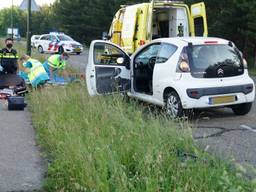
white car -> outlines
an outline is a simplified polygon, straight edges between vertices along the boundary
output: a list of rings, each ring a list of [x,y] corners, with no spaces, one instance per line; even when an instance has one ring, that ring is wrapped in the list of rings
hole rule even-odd
[[[48,34],[45,34],[40,36],[39,41],[38,39],[35,43],[35,46],[41,54],[46,52],[49,53],[55,53],[64,51],[68,53],[75,53],[79,55],[83,50],[83,46],[78,42],[74,40],[70,37],[64,34],[52,33]]]
[[[218,38],[189,37],[187,38],[171,38],[157,39],[139,49],[130,57],[118,46],[109,42],[103,41],[93,41],[90,48],[88,65],[86,71],[87,88],[90,95],[100,95],[126,91],[129,96],[146,102],[165,107],[167,114],[174,118],[183,116],[189,109],[219,107],[228,107],[232,108],[233,112],[238,115],[246,115],[250,110],[255,97],[255,86],[253,80],[249,77],[246,62],[241,53],[232,42]]]

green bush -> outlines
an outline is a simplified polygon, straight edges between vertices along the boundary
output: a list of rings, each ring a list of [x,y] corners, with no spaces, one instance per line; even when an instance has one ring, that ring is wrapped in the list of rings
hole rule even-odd
[[[194,144],[189,129],[177,129],[178,123],[174,123],[163,116],[152,114],[148,108],[133,101],[127,102],[120,96],[92,97],[88,96],[86,88],[83,84],[78,83],[65,87],[52,87],[39,91],[32,92],[29,98],[29,104],[32,115],[33,122],[38,134],[38,140],[45,152],[49,163],[45,187],[45,191],[74,191],[121,192],[131,191],[142,192],[157,192],[164,191],[189,192],[252,191],[256,186],[242,177],[234,170],[222,162],[213,158],[207,154],[200,151]]]

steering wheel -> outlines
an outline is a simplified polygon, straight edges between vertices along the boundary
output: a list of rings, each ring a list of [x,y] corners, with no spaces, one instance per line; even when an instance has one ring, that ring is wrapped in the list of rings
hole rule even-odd
[[[148,62],[149,69],[152,71],[153,71],[155,63],[156,63],[156,56],[152,57],[151,57]]]

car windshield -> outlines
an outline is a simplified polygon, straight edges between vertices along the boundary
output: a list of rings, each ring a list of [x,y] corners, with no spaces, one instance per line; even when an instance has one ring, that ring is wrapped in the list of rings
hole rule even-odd
[[[190,63],[191,72],[192,76],[200,78],[207,78],[228,77],[235,76],[243,74],[244,70],[243,64],[242,62],[242,58],[237,49],[228,45],[196,45],[188,48],[188,52]]]
[[[58,39],[61,41],[74,41],[72,38],[66,35],[58,35]]]

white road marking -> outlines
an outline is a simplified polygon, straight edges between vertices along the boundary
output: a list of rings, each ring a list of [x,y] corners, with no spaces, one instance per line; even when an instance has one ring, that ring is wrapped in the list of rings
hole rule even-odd
[[[248,130],[252,132],[256,133],[256,130],[249,126],[245,125],[240,125],[240,127]]]

